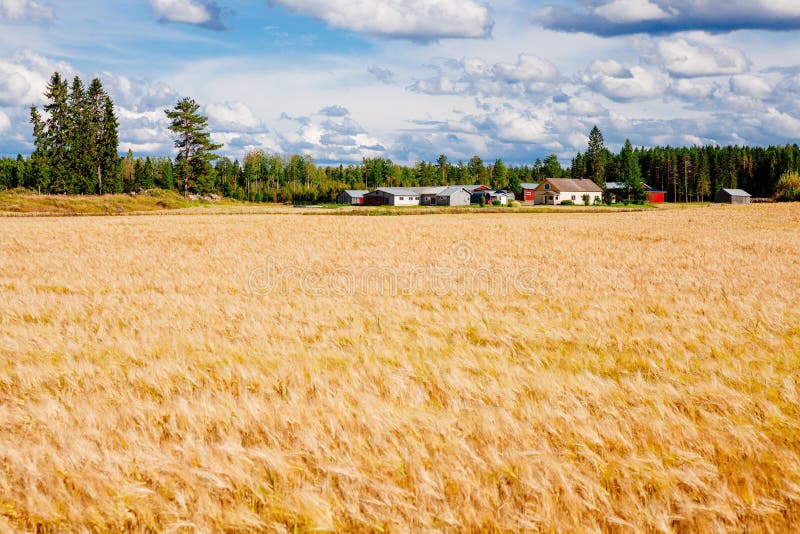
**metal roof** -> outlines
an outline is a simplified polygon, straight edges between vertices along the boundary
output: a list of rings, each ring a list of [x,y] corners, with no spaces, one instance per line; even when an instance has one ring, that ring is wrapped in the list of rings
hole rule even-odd
[[[751,197],[751,195],[745,191],[740,189],[726,189],[728,188],[722,190],[732,196]]]
[[[464,191],[470,193],[462,186],[450,186],[445,188],[436,195],[439,196],[450,196],[455,193],[460,191]]]
[[[395,187],[381,187],[383,188],[378,188],[371,193],[379,192],[383,192],[392,195],[417,196],[419,195],[413,190],[409,188]]]
[[[422,194],[431,195],[435,195],[446,189],[446,186],[429,186],[425,187],[413,187],[409,188],[417,194],[424,195]]]
[[[537,183],[521,183],[520,185],[522,189],[535,189],[541,184]]]
[[[363,196],[368,193],[369,193],[369,190],[346,190],[342,192],[349,194],[352,197],[359,197]]]

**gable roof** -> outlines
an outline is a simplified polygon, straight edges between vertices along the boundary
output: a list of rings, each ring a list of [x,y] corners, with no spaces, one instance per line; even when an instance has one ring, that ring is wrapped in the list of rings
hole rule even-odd
[[[413,190],[409,188],[395,187],[381,187],[383,188],[378,188],[367,195],[374,195],[375,193],[382,192],[391,195],[396,196],[400,195],[407,196],[418,196],[418,194]]]
[[[344,190],[343,193],[345,193],[355,198],[361,197],[370,192],[367,190]]]
[[[529,189],[527,190],[535,189],[541,184],[537,183],[521,183],[520,185],[522,189]]]
[[[458,192],[463,191],[469,194],[470,192],[462,186],[450,186],[437,193],[437,196],[451,196]]]
[[[722,191],[724,191],[730,195],[732,196],[743,197],[751,197],[751,195],[745,191],[740,189],[722,189]]]
[[[554,190],[561,192],[595,193],[602,193],[603,191],[599,186],[589,179],[573,179],[551,178],[546,178],[537,189],[543,189],[545,184],[549,183]]]
[[[462,188],[466,190],[471,193],[480,190],[487,190],[488,188],[487,186],[480,184],[473,184],[469,185],[454,185],[449,187],[455,187]]]
[[[417,194],[424,195],[435,195],[446,189],[446,186],[429,186],[425,187],[413,187],[409,188]]]

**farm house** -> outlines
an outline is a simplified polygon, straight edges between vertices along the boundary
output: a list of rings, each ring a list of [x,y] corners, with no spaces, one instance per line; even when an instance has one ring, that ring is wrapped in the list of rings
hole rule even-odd
[[[379,188],[371,192],[364,195],[364,204],[372,206],[390,205],[391,206],[415,206],[420,204],[420,195],[413,190],[408,188],[394,187],[389,187],[385,188]]]
[[[603,190],[596,184],[592,181],[587,179],[565,179],[547,178],[535,189],[535,204],[557,205],[566,201],[570,201],[577,205],[585,205],[583,195],[589,195],[589,205],[602,200]]]
[[[363,205],[364,201],[364,196],[370,191],[366,190],[346,190],[338,195],[337,200],[337,204]]]
[[[745,191],[740,189],[721,189],[715,196],[715,202],[719,203],[734,204],[750,204],[751,199],[751,195]]]

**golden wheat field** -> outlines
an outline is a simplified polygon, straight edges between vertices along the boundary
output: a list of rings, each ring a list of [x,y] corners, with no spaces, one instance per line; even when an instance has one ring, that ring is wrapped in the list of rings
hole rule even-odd
[[[320,531],[389,532],[787,532],[800,527],[800,205],[753,205],[619,213],[481,214],[378,217],[307,215],[209,215],[0,219],[0,532],[297,532]]]

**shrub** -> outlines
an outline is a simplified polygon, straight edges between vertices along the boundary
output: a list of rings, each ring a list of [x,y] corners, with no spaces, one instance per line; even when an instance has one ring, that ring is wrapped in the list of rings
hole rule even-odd
[[[591,196],[588,194],[583,194],[582,196],[583,204],[588,206],[591,202]]]
[[[780,178],[776,186],[776,193],[775,200],[782,202],[791,202],[800,201],[800,175],[796,172],[786,172]]]
[[[496,200],[492,201],[492,206],[497,207],[498,207],[502,206],[502,202],[499,200]]]
[[[486,201],[484,196],[481,196],[479,201],[479,205],[482,207],[484,207],[486,205]]]
[[[596,206],[598,206],[602,205],[602,201],[600,197],[595,197],[594,204]]]
[[[562,207],[563,206],[574,206],[574,202],[571,200],[565,200],[561,202]]]

